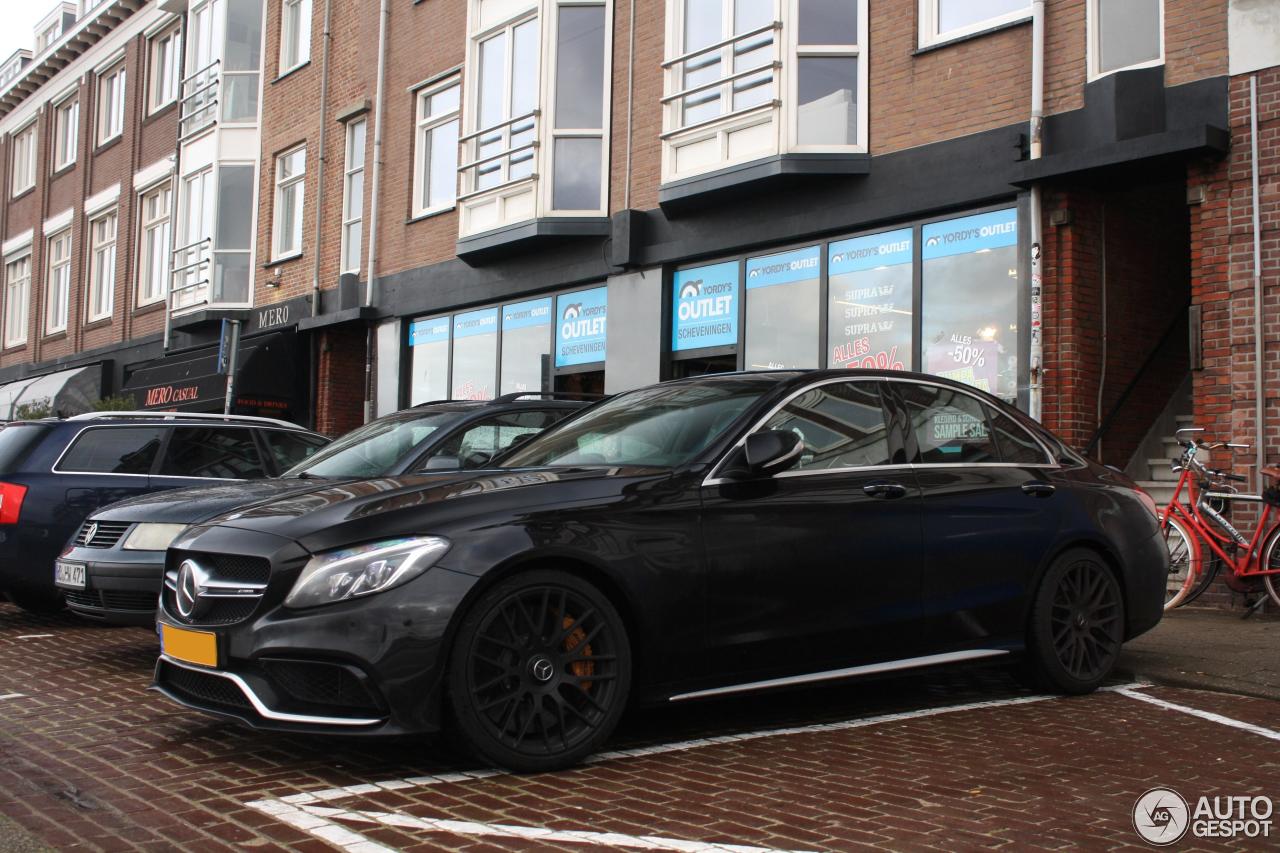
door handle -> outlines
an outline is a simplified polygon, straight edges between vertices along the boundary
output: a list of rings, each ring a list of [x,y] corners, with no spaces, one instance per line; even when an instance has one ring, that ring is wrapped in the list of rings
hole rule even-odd
[[[1024,493],[1036,497],[1043,498],[1051,496],[1056,490],[1055,486],[1049,483],[1040,481],[1030,481],[1022,484],[1021,488]]]
[[[885,499],[898,499],[906,496],[908,491],[907,487],[901,484],[893,482],[876,482],[863,485],[863,491],[867,496]]]

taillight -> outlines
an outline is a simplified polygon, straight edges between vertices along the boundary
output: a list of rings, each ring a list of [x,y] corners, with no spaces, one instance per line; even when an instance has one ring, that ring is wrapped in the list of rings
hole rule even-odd
[[[17,524],[22,505],[27,489],[24,485],[5,483],[0,483],[0,524]]]
[[[1159,518],[1159,509],[1154,499],[1146,492],[1140,488],[1134,487],[1134,490],[1138,495],[1144,504],[1152,513],[1155,517]],[[0,513],[1,518],[3,513]]]

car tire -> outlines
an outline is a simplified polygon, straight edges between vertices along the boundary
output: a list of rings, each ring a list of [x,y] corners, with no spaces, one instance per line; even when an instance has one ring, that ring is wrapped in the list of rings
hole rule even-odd
[[[54,594],[50,595],[35,593],[9,593],[8,597],[11,602],[24,611],[36,615],[52,615],[62,612],[65,608],[65,601],[61,595]]]
[[[1056,692],[1079,695],[1092,692],[1109,676],[1118,658],[1124,634],[1124,606],[1120,587],[1115,575],[1099,554],[1088,549],[1076,548],[1059,555],[1046,571],[1035,594],[1028,631],[1028,662],[1041,686]]]
[[[593,752],[610,736],[625,708],[631,681],[631,651],[625,626],[616,608],[598,588],[573,574],[549,570],[533,570],[508,577],[483,594],[464,615],[451,648],[447,680],[452,723],[465,742],[481,757],[516,772],[543,772],[573,766]]]

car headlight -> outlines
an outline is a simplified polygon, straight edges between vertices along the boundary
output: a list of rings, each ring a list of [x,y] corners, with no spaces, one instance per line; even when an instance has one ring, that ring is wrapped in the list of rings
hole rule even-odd
[[[383,591],[411,580],[433,565],[447,552],[450,542],[440,537],[428,536],[387,540],[315,555],[304,568],[284,602],[285,607],[302,608],[323,605]]]
[[[165,551],[175,538],[188,526],[183,524],[142,523],[136,525],[125,539],[121,548],[128,550],[153,551]]]

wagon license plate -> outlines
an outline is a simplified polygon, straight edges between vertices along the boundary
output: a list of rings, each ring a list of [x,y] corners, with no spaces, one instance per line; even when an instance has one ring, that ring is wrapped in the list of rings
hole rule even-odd
[[[161,622],[161,645],[162,653],[174,659],[209,667],[217,667],[217,637],[215,633],[183,629]]]
[[[57,560],[54,567],[54,582],[56,586],[66,588],[83,590],[86,586],[86,564],[68,562]]]

